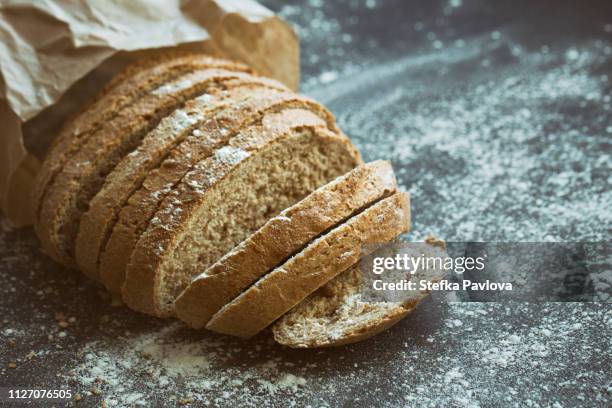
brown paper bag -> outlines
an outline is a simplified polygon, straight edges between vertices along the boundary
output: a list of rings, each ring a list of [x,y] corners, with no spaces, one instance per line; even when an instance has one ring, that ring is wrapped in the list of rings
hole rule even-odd
[[[299,83],[299,42],[293,30],[266,8],[251,0],[133,0],[129,2],[54,0],[26,5],[21,2],[8,0],[0,3],[0,122],[3,128],[0,143],[0,207],[14,224],[21,226],[31,224],[29,197],[33,182],[45,152],[66,117],[73,114],[95,95],[113,75],[135,59],[177,48],[203,52],[244,62],[259,73],[277,79],[296,91]]]

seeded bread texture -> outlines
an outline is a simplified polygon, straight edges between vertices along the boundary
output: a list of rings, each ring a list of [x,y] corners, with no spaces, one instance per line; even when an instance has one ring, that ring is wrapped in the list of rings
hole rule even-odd
[[[267,112],[274,112],[289,107],[304,107],[316,113],[330,129],[336,129],[333,117],[327,110],[312,100],[290,93],[272,92],[268,90],[254,90],[247,98],[228,107],[203,124],[193,135],[180,144],[160,166],[148,175],[140,189],[131,196],[121,211],[100,258],[100,273],[104,284],[112,292],[120,292],[124,280],[126,266],[136,242],[148,225],[161,203],[197,162],[212,155],[215,150],[223,146],[230,140],[244,127],[258,123]]]
[[[124,156],[136,148],[143,137],[158,124],[161,119],[169,114],[188,100],[196,97],[204,92],[211,82],[226,78],[235,78],[236,74],[230,71],[211,69],[197,71],[184,75],[157,88],[124,110],[119,115],[92,134],[79,150],[69,158],[45,195],[36,229],[45,250],[55,259],[67,265],[74,266],[74,242],[77,233],[80,216],[91,199],[103,184],[105,177]]]
[[[177,316],[194,328],[202,328],[216,312],[246,289],[259,278],[292,255],[300,250],[316,237],[372,203],[395,192],[396,182],[390,163],[383,161],[377,161],[360,166],[309,194],[306,198],[267,221],[265,225],[223,257],[190,283],[177,300],[175,305]]]
[[[401,302],[371,302],[362,297],[362,273],[359,265],[355,265],[315,292],[303,302],[279,319],[272,327],[275,340],[284,345],[295,348],[304,348],[338,346],[365,340],[389,328],[415,309],[420,302],[428,295],[427,291],[417,290],[408,292]],[[444,272],[435,270],[426,271],[419,270],[410,279],[415,282],[424,278],[431,281],[437,281]],[[427,242],[427,247],[421,247],[426,256],[442,256],[445,250],[439,246],[439,241],[432,243]]]
[[[310,192],[361,163],[359,154],[346,137],[330,131],[323,127],[302,126],[302,115],[313,114],[308,111],[294,110],[296,117],[290,121],[282,113],[232,139],[229,144],[198,164],[164,202],[149,226],[136,245],[127,268],[125,283],[122,290],[123,299],[133,309],[159,316],[172,316],[174,300],[192,279],[264,224],[268,219],[301,199]],[[287,131],[288,123],[300,123],[295,128]]]
[[[409,226],[409,202],[407,193],[400,192],[381,200],[314,241],[286,262],[263,277],[248,289],[214,315],[205,327],[211,330],[245,338],[253,336],[268,326],[299,303],[317,289],[360,260],[362,253],[362,245],[368,243],[384,243],[394,239],[402,233],[407,231]]]
[[[83,215],[80,221],[79,230],[75,244],[75,256],[80,269],[93,279],[100,280],[99,265],[99,252],[105,245],[119,212],[128,199],[141,185],[148,173],[162,162],[176,146],[190,136],[188,134],[226,105],[240,100],[253,93],[255,88],[286,90],[281,84],[275,81],[262,79],[248,75],[240,75],[245,77],[215,83],[201,96],[186,103],[185,107],[178,109],[160,122],[158,126],[145,137],[138,148],[123,158],[106,178],[102,188],[89,203],[88,210]]]
[[[181,75],[202,68],[216,68],[232,71],[251,72],[246,66],[228,61],[216,59],[209,56],[188,54],[179,56],[175,55],[141,60],[125,68],[120,74],[116,75],[88,107],[83,110],[75,117],[68,120],[54,140],[47,154],[38,175],[33,194],[32,204],[35,220],[38,221],[43,198],[53,180],[61,170],[66,162],[81,146],[84,141],[96,130],[106,122],[111,120],[133,102],[157,87]]]

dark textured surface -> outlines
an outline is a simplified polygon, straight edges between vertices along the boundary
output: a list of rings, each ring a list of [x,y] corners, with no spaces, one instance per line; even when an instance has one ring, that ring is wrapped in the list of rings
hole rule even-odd
[[[296,26],[302,39],[303,91],[328,105],[337,116],[341,128],[355,141],[367,160],[391,158],[402,186],[412,193],[413,239],[433,233],[447,240],[554,241],[609,241],[612,229],[611,150],[612,17],[606,2],[495,2],[367,1],[264,2]],[[612,310],[609,303],[485,304],[450,303],[438,296],[429,299],[393,329],[361,344],[332,350],[293,351],[273,345],[267,333],[248,343],[206,333],[195,333],[178,324],[149,319],[123,308],[113,308],[97,288],[76,273],[63,270],[42,255],[30,230],[16,231],[4,224],[0,234],[1,319],[0,336],[0,386],[69,387],[83,395],[79,406],[135,404],[176,406],[179,398],[194,397],[193,405],[306,406],[534,406],[611,406]],[[54,317],[58,312],[74,319],[61,328]],[[600,277],[599,285],[612,283]]]

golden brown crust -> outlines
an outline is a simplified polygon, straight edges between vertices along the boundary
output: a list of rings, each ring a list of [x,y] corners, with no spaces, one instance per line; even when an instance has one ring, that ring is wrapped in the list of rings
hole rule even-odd
[[[265,92],[254,92],[251,97],[222,111],[212,120],[206,122],[200,130],[202,136],[193,138],[182,143],[163,164],[149,175],[139,190],[133,194],[121,211],[101,258],[100,268],[102,279],[108,289],[114,292],[120,292],[125,276],[125,270],[135,244],[164,199],[170,194],[181,179],[198,161],[211,155],[215,149],[226,143],[245,126],[255,123],[268,113],[291,107],[304,107],[317,113],[331,128],[335,129],[334,117],[318,104],[310,99],[291,93]]]
[[[166,316],[173,313],[172,305],[161,304],[161,269],[165,258],[169,256],[184,235],[187,222],[197,212],[212,188],[221,183],[226,176],[240,164],[254,160],[258,155],[249,152],[263,151],[264,147],[291,137],[293,132],[280,132],[274,129],[266,131],[262,127],[254,128],[251,136],[246,134],[244,143],[238,138],[234,139],[232,149],[236,151],[243,151],[243,155],[228,160],[221,155],[212,157],[201,162],[188,174],[171,196],[167,197],[146,231],[140,238],[132,254],[126,273],[126,279],[122,291],[125,302],[134,309],[159,316]],[[358,154],[348,139],[320,127],[304,126],[302,130],[310,132],[330,144],[340,144],[346,153],[359,161]],[[176,211],[175,203],[180,203],[180,211]],[[287,125],[281,120],[280,129]],[[234,146],[245,146],[241,150]]]
[[[51,183],[70,156],[81,147],[82,139],[86,139],[89,134],[105,122],[111,120],[123,109],[143,95],[162,84],[182,74],[206,67],[224,69],[233,71],[250,72],[248,68],[242,64],[212,58],[209,56],[194,54],[179,56],[168,56],[141,60],[125,68],[121,73],[114,77],[89,106],[82,110],[77,116],[66,122],[51,146],[40,171],[37,176],[37,180],[33,194],[33,213],[37,222],[44,196]]]
[[[228,69],[249,73],[253,73],[251,68],[241,62],[235,61],[230,58],[221,59],[211,55],[178,49],[176,50],[166,50],[160,54],[137,58],[126,66],[110,80],[103,88],[98,96],[91,103],[97,102],[97,99],[109,92],[118,85],[122,84],[124,80],[132,78],[144,71],[153,69],[159,72],[160,68],[165,71],[168,67],[178,73],[181,69],[190,70],[190,66],[197,68],[201,68],[206,67]],[[229,68],[234,66],[234,69]]]
[[[390,163],[383,161],[377,161],[359,167],[313,192],[303,200],[272,218],[260,229],[213,265],[203,274],[194,280],[178,298],[175,304],[177,316],[195,328],[202,328],[219,309],[232,300],[259,278],[299,250],[321,233],[343,221],[352,214],[375,201],[394,192],[396,188],[396,183]]]
[[[399,192],[378,202],[313,242],[301,252],[265,276],[213,316],[206,326],[210,330],[241,337],[251,337],[264,329],[324,284],[357,262],[362,254],[362,244],[388,242],[409,229],[409,211],[408,194]]]
[[[203,93],[212,81],[236,78],[237,73],[218,69],[207,69],[189,73],[159,87],[119,113],[115,119],[106,123],[89,137],[85,144],[68,160],[48,190],[41,208],[37,231],[44,247],[53,258],[67,265],[74,265],[74,246],[80,215],[92,196],[97,192],[103,183],[105,177],[124,156],[138,146],[140,141],[159,121],[185,102]]]
[[[138,148],[123,159],[107,177],[103,187],[90,202],[88,211],[82,216],[75,245],[75,256],[81,270],[93,279],[100,280],[99,265],[100,250],[103,249],[119,212],[128,199],[141,185],[148,173],[159,165],[170,153],[174,148],[188,138],[189,133],[227,104],[241,99],[257,88],[286,90],[286,88],[275,81],[262,79],[248,75],[237,74],[237,79],[214,82],[204,95],[188,102],[185,107],[176,111],[162,120],[158,126],[145,137]]]

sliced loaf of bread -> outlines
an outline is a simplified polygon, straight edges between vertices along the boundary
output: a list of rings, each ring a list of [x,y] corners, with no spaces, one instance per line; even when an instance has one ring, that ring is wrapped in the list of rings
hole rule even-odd
[[[211,156],[215,150],[227,144],[242,128],[257,125],[267,113],[276,112],[286,108],[295,107],[308,109],[319,117],[321,125],[336,131],[335,123],[332,115],[320,105],[310,99],[291,93],[255,89],[245,99],[222,110],[212,118],[206,121],[173,150],[161,165],[149,174],[138,190],[134,192],[120,212],[100,256],[100,274],[105,285],[110,291],[119,293],[124,280],[126,266],[136,242],[147,226],[162,202],[197,162]]]
[[[390,163],[383,161],[376,161],[356,168],[348,173],[321,187],[299,202],[269,220],[251,236],[233,249],[193,281],[178,298],[175,305],[177,316],[195,328],[202,328],[215,313],[258,279],[298,251],[319,235],[376,201],[395,192],[396,182]]]
[[[34,216],[37,222],[42,200],[50,184],[61,170],[66,162],[81,146],[84,140],[106,122],[110,121],[124,109],[150,91],[179,76],[198,69],[207,68],[216,68],[230,71],[251,72],[245,65],[197,54],[195,55],[170,55],[159,58],[152,58],[139,61],[129,66],[122,72],[114,77],[95,100],[75,117],[68,120],[54,140],[52,145],[47,153],[37,178],[32,198]]]
[[[259,125],[250,127],[232,139],[227,146],[217,150],[214,155],[198,163],[164,201],[146,230],[137,242],[126,270],[126,279],[122,289],[123,300],[133,309],[159,316],[168,316],[174,313],[174,301],[191,280],[282,210],[297,202],[312,191],[361,163],[359,153],[345,136],[330,131],[317,114],[301,109],[289,109],[279,113],[267,114]]]
[[[338,346],[365,340],[387,329],[399,321],[414,309],[429,293],[424,290],[416,290],[405,293],[401,302],[376,302],[364,299],[362,285],[362,272],[358,263],[315,292],[310,297],[283,316],[272,327],[275,340],[284,345],[295,348],[304,348]],[[444,250],[443,242],[435,240],[427,242],[427,247],[420,247],[426,256],[443,256]],[[416,282],[422,278],[433,282],[438,280],[444,272],[437,270],[418,270],[410,279]]]
[[[177,315],[192,326],[249,338],[272,324],[276,341],[291,347],[321,347],[345,344],[364,339],[396,323],[426,295],[419,292],[403,302],[369,302],[360,297],[361,275],[355,265],[366,250],[363,244],[388,242],[409,229],[409,195],[398,192],[390,163],[379,161],[363,165],[358,151],[336,126],[333,116],[318,103],[293,93],[278,82],[253,76],[244,65],[197,55],[150,59],[130,66],[107,85],[97,99],[61,131],[45,161],[34,196],[37,232],[46,251],[59,262],[78,267],[116,293],[133,309],[161,317]]]
[[[91,199],[100,189],[106,176],[124,156],[134,150],[146,134],[154,128],[161,120],[188,100],[205,93],[207,88],[221,80],[236,78],[246,74],[216,69],[206,69],[183,75],[155,89],[118,114],[114,119],[106,123],[87,138],[86,142],[68,159],[54,180],[48,187],[41,206],[36,230],[45,250],[54,258],[64,264],[74,266],[74,241],[78,231],[79,219]]]
[[[158,167],[174,148],[190,136],[190,133],[220,110],[253,94],[256,88],[283,91],[284,87],[277,82],[248,76],[250,77],[219,82],[219,88],[213,87],[209,88],[206,93],[186,103],[185,107],[178,109],[162,120],[158,126],[146,136],[136,150],[124,157],[106,178],[103,186],[90,202],[87,210],[81,218],[75,246],[75,255],[79,268],[92,279],[100,280],[99,265],[100,250],[104,248],[121,209],[130,197],[142,184],[145,178],[151,170]]]
[[[373,204],[326,234],[316,239],[303,250],[266,275],[215,314],[205,327],[211,330],[246,338],[257,334],[298,304],[314,291],[359,261],[363,254],[362,244],[387,243],[409,229],[409,199],[406,193],[398,192]]]

